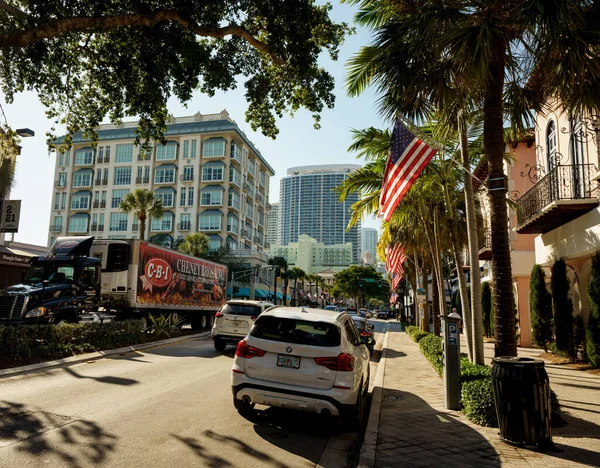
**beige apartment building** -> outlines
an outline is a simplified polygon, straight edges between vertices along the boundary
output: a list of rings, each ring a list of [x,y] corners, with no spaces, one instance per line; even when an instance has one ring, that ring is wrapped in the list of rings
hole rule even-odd
[[[146,227],[145,239],[160,233],[172,240],[180,239],[189,233],[203,232],[209,237],[211,250],[227,245],[241,256],[252,258],[252,264],[266,263],[268,257],[266,252],[267,212],[270,179],[275,172],[254,145],[225,110],[218,114],[196,115],[170,119],[165,134],[166,144],[154,143],[149,151],[145,151],[134,143],[137,122],[127,122],[120,125],[100,125],[97,130],[99,140],[96,147],[80,134],[75,134],[70,150],[57,152],[49,236],[50,244],[57,236],[91,235],[105,239],[139,238],[139,224],[132,213],[124,213],[119,208],[120,202],[127,193],[138,188],[148,189],[161,198],[165,209],[162,218],[149,220]],[[60,138],[57,147],[65,140]]]
[[[600,208],[598,204],[598,182],[600,178],[598,154],[598,141],[600,120],[598,116],[574,115],[561,111],[559,106],[555,104],[555,110],[536,116],[536,160],[532,173],[533,185],[516,200],[520,209],[516,232],[534,236],[535,252],[535,262],[545,267],[549,281],[550,268],[557,259],[564,258],[567,264],[575,315],[580,314],[586,322],[589,311],[589,302],[587,292],[591,270],[591,256],[600,250]]]

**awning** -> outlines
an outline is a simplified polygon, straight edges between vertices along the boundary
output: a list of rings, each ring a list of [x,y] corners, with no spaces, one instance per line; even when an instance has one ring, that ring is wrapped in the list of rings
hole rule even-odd
[[[160,169],[177,169],[177,166],[174,164],[161,164],[155,168],[155,170]]]
[[[85,218],[89,219],[90,218],[90,214],[89,213],[85,213],[82,212],[74,214],[70,216],[69,215],[69,219],[76,218]]]
[[[16,248],[8,247],[0,245],[0,264],[7,265],[19,265],[26,266],[30,263],[31,258],[43,255],[47,252],[39,252],[35,253]]]
[[[225,191],[225,189],[223,186],[217,185],[208,185],[201,188],[202,192],[206,191],[207,190],[214,190],[218,189],[222,191]]]
[[[215,209],[207,209],[209,210],[205,210],[199,214],[202,215],[221,215],[222,217],[223,213],[221,210]]]
[[[93,175],[93,169],[89,168],[82,168],[84,169],[80,169],[74,172],[74,174],[83,173],[92,173]]]
[[[91,191],[85,190],[81,190],[72,194],[72,197],[77,196],[81,196],[86,195],[90,197],[92,196],[92,195]]]
[[[175,188],[171,187],[163,187],[158,189],[157,189],[153,192],[156,193],[173,193],[173,195],[176,191]]]

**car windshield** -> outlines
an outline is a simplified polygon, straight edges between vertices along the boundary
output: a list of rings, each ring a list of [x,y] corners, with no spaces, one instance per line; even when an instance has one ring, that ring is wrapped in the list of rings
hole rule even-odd
[[[47,279],[50,283],[57,283],[72,282],[74,277],[74,265],[61,262],[45,262],[43,263],[35,263],[31,265],[26,275],[24,282],[27,284],[37,284]]]
[[[353,317],[354,322],[359,329],[364,329],[366,326],[366,322],[363,318],[363,320],[359,320]]]
[[[261,312],[261,307],[257,305],[245,304],[225,304],[221,310],[223,314],[241,315],[246,316],[258,316]]]
[[[269,316],[263,316],[256,321],[250,332],[250,336],[257,338],[274,341],[325,347],[334,347],[340,345],[340,332],[338,328],[335,324],[324,322],[317,322],[288,318]]]

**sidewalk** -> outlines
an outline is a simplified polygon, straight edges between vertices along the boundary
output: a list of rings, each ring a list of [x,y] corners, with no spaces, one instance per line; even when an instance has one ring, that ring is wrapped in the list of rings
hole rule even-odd
[[[486,428],[473,424],[459,412],[443,409],[443,382],[407,334],[399,331],[399,324],[391,323],[385,351],[383,387],[377,432],[372,441],[375,445],[375,461],[361,458],[360,467],[394,468],[399,467],[559,467],[600,466],[600,378],[580,371],[560,369],[561,373],[572,374],[562,378],[569,378],[571,383],[562,383],[563,390],[559,392],[559,385],[553,385],[554,378],[550,376],[551,385],[564,404],[568,426],[554,430],[553,437],[557,449],[546,454],[512,446],[500,441],[497,428]],[[570,388],[571,395],[565,394],[565,388]],[[377,408],[372,408],[372,412],[377,413]]]

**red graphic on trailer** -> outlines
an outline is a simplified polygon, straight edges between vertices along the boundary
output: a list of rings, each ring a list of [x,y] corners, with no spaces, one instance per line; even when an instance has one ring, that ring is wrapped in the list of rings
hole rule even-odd
[[[136,301],[141,304],[170,305],[201,307],[210,310],[220,307],[224,303],[227,277],[227,267],[200,259],[184,256],[174,251],[169,251],[143,243],[140,245],[138,269],[138,283]]]

